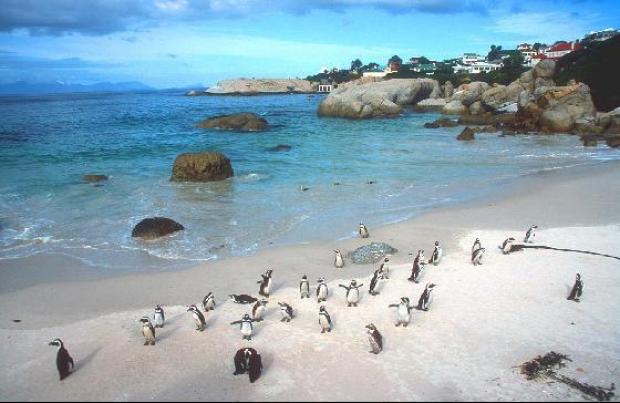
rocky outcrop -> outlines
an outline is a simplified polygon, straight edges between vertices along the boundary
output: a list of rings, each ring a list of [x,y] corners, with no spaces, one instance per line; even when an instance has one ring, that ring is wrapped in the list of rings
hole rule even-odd
[[[460,101],[464,106],[468,107],[475,102],[480,100],[483,93],[489,89],[490,85],[484,82],[470,82],[472,83],[463,84],[458,87],[451,98],[451,101]]]
[[[253,79],[239,78],[241,79],[226,80],[218,82],[216,86],[208,88],[205,92],[212,95],[246,95],[286,93],[307,93],[316,92],[316,89],[310,81],[297,79]]]
[[[228,130],[245,131],[261,131],[266,129],[268,125],[267,120],[253,113],[237,113],[239,114],[224,115],[212,117],[205,120],[199,123],[197,127],[204,128],[212,128]]]
[[[439,119],[438,119],[433,122],[425,123],[424,126],[426,128],[430,128],[449,127],[454,127],[458,126],[458,122],[451,119],[445,118],[441,118]]]
[[[455,115],[460,115],[465,114],[468,110],[468,108],[459,100],[453,100],[445,104],[442,110],[443,115],[444,114]]]
[[[96,183],[108,180],[108,176],[100,174],[87,174],[82,177],[83,181],[90,183]]]
[[[429,98],[421,101],[414,105],[414,110],[423,112],[426,111],[441,111],[446,104],[446,100],[442,98]]]
[[[470,127],[466,127],[457,137],[456,139],[462,141],[469,141],[474,140],[474,136],[475,132]]]
[[[173,165],[172,172],[171,181],[202,182],[217,181],[232,177],[234,174],[230,161],[224,154],[217,152],[204,152],[200,153],[187,153],[179,155],[175,160]]]
[[[145,240],[151,240],[159,238],[184,229],[183,225],[171,219],[163,217],[156,217],[152,218],[148,218],[144,219],[137,224],[132,231],[132,237],[141,238]]]
[[[402,106],[414,104],[426,98],[437,98],[441,95],[438,81],[430,79],[392,79],[384,81],[365,83],[338,88],[333,91],[320,103],[318,111],[319,116],[328,116],[360,119],[367,118],[396,116],[402,113]]]
[[[453,96],[454,92],[454,87],[451,81],[446,81],[446,82],[444,85],[444,97],[445,99],[449,99]]]
[[[377,242],[372,242],[371,244],[360,247],[353,251],[348,254],[353,263],[360,264],[368,264],[377,262],[387,255],[393,254],[397,252],[397,249],[393,248],[389,244]]]

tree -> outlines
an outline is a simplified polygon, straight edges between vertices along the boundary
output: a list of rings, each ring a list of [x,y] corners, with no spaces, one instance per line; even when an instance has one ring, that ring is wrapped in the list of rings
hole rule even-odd
[[[391,63],[397,63],[402,64],[402,59],[397,55],[393,55],[388,61],[388,66]]]
[[[487,55],[487,60],[490,61],[496,60],[501,58],[501,56],[502,46],[491,45],[489,53]]]
[[[419,60],[419,64],[429,64],[430,62],[430,60],[424,56],[422,56],[417,60]]]
[[[377,70],[379,69],[379,65],[377,63],[373,62],[370,63],[361,67],[360,70],[360,71],[364,72],[365,71],[370,71]]]
[[[351,64],[350,70],[353,71],[358,71],[363,65],[363,64],[360,59],[356,59],[352,61]]]

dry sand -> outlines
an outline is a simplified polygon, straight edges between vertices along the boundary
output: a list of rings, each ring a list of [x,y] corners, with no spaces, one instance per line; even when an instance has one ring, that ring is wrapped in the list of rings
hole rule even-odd
[[[375,297],[366,293],[373,266],[347,263],[344,269],[334,269],[332,249],[351,250],[369,240],[353,239],[269,249],[250,257],[226,259],[183,271],[104,278],[61,257],[27,264],[1,260],[0,267],[0,361],[3,365],[0,387],[1,400],[384,400],[586,400],[584,395],[562,384],[526,381],[515,366],[551,350],[568,354],[573,361],[561,372],[588,383],[607,387],[620,379],[620,317],[616,312],[620,297],[620,260],[582,254],[530,249],[504,256],[497,247],[509,234],[520,240],[529,224],[540,225],[534,243],[620,255],[620,164],[612,163],[531,176],[503,189],[500,195],[451,208],[433,211],[413,220],[371,230],[371,241],[386,241],[400,250],[392,258],[392,278],[381,283],[381,294]],[[266,319],[258,325],[253,341],[243,342],[238,327],[228,325],[250,309],[224,300],[229,293],[258,293],[257,281],[266,267],[273,267],[275,285]],[[307,274],[314,288],[318,275],[327,277],[331,293],[325,305],[335,323],[332,333],[320,334],[317,300],[300,300],[297,287],[301,274]],[[416,302],[427,280],[437,284],[434,301],[429,312],[414,311],[412,323],[408,328],[394,327],[394,310],[386,307],[406,295]],[[265,368],[260,379],[252,385],[246,376],[232,376],[234,352],[247,344],[261,352]],[[424,248],[429,256],[435,239],[441,240],[446,255],[440,265],[428,267],[419,285],[407,281],[414,252]],[[159,303],[165,305],[167,316],[166,328],[158,330],[156,347],[144,347],[138,319]],[[218,296],[217,310],[207,315],[207,330],[197,333],[184,305],[197,304],[209,290]],[[59,383],[55,367],[55,349],[46,345],[55,337],[62,338],[77,364],[76,373]],[[354,278],[365,284],[358,308],[347,308],[343,290],[336,285]],[[370,354],[364,326],[373,321],[384,336],[384,351],[378,355]],[[478,236],[487,250],[483,265],[475,268],[469,261],[471,245]],[[584,296],[580,304],[565,299],[578,271],[584,278]],[[290,323],[280,323],[277,301],[286,301],[294,307],[297,315]],[[65,270],[50,272],[49,267],[67,263]]]

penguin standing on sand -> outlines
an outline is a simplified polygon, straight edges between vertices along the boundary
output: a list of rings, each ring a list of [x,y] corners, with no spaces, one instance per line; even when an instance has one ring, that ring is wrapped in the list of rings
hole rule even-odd
[[[373,296],[375,296],[379,294],[377,290],[379,281],[381,279],[380,274],[380,269],[376,269],[374,273],[372,278],[370,282],[369,290],[369,294]]]
[[[359,230],[359,234],[361,238],[369,238],[369,232],[367,227],[366,226],[366,225],[361,222],[360,223]]]
[[[262,362],[260,354],[258,354],[256,350],[250,347],[239,349],[236,353],[234,359],[235,371],[233,375],[243,374],[248,372],[250,381],[251,384],[258,379],[261,373],[262,367]]]
[[[397,308],[397,322],[395,326],[403,325],[403,327],[407,327],[410,322],[411,318],[411,311],[413,308],[410,304],[410,300],[406,297],[402,297],[400,304],[391,304],[387,306],[390,308]]]
[[[55,339],[48,344],[51,346],[56,346],[58,347],[56,359],[56,364],[60,379],[62,381],[72,373],[74,369],[74,361],[64,346],[63,342],[59,339]]]
[[[417,255],[414,259],[411,276],[407,279],[414,282],[418,283],[420,279],[424,269],[425,264],[424,255],[424,250],[419,250]]]
[[[482,248],[481,242],[480,242],[479,238],[476,238],[472,247],[472,253],[476,250],[480,248]]]
[[[270,289],[271,289],[272,280],[271,276],[273,270],[269,269],[262,275],[262,279],[256,282],[260,284],[259,293],[259,295],[269,298]]]
[[[532,225],[527,231],[524,239],[524,243],[533,243],[533,239],[535,236],[535,229],[539,228],[538,227],[537,225]]]
[[[214,294],[210,291],[203,299],[203,308],[205,312],[207,312],[211,310],[214,310],[216,304]]]
[[[144,345],[155,345],[155,329],[151,323],[148,317],[145,316],[140,319],[140,323],[141,321],[143,325],[142,328],[142,333],[145,338],[145,342]]]
[[[390,261],[388,257],[384,257],[384,260],[380,266],[379,269],[381,276],[382,279],[389,279],[390,271]]]
[[[310,298],[310,289],[309,282],[306,275],[303,275],[299,285],[300,295],[300,299],[306,298]]]
[[[471,260],[474,266],[483,264],[482,263],[482,259],[484,255],[486,249],[481,247],[473,251],[472,254]]]
[[[343,268],[344,266],[344,261],[341,252],[338,250],[334,250],[335,254],[334,265],[336,268]]]
[[[358,285],[355,280],[351,280],[350,286],[348,286],[341,284],[338,286],[347,289],[346,295],[346,299],[349,307],[353,306],[357,308],[357,303],[359,302],[360,296],[359,287],[363,287],[363,283]]]
[[[266,306],[268,302],[267,300],[261,300],[256,302],[252,309],[252,316],[255,321],[258,322],[262,321],[265,313],[266,311]]]
[[[323,305],[321,305],[319,311],[319,325],[320,325],[322,329],[321,333],[330,332],[332,328],[332,324],[330,316]]]
[[[328,287],[326,282],[324,278],[322,277],[318,279],[318,283],[316,291],[317,301],[319,303],[327,300],[328,294]]]
[[[432,301],[432,291],[434,290],[435,284],[431,283],[427,283],[423,292],[420,297],[418,301],[417,309],[419,310],[428,311],[431,303]]]
[[[239,324],[242,335],[243,340],[251,340],[253,333],[253,326],[252,322],[256,321],[251,318],[250,318],[249,314],[245,314],[241,320],[235,321],[230,323],[231,325],[235,325]]]
[[[196,329],[198,331],[204,331],[206,327],[206,322],[205,318],[195,305],[190,305],[187,310],[187,312],[191,312],[195,323]]]
[[[366,326],[368,335],[368,339],[370,343],[372,349],[369,353],[377,354],[382,351],[382,336],[377,329],[374,324],[370,323],[370,324]]]
[[[163,308],[159,305],[157,305],[155,309],[154,316],[155,327],[158,328],[162,328],[164,327],[165,317]]]
[[[583,283],[581,279],[581,277],[579,273],[576,274],[576,279],[572,289],[568,297],[567,296],[567,300],[572,300],[576,302],[580,302],[580,298],[582,294],[583,288]]]
[[[505,239],[501,246],[498,247],[502,250],[502,253],[506,255],[510,253],[512,250],[512,246],[516,238],[510,237],[506,239]]]
[[[280,312],[282,316],[281,322],[290,322],[293,317],[293,309],[290,305],[286,303],[278,302],[278,304],[280,307]]]
[[[434,250],[428,262],[429,264],[438,265],[442,257],[443,253],[442,249],[439,245],[439,241],[435,241],[434,248]]]

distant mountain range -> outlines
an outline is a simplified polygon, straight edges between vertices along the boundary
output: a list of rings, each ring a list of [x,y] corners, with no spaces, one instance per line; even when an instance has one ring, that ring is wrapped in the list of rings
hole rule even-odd
[[[102,82],[91,84],[76,84],[59,82],[39,83],[32,83],[24,81],[0,84],[0,94],[40,94],[63,93],[88,92],[119,92],[132,91],[153,90],[155,89],[142,83],[134,81],[113,83],[109,82]]]

